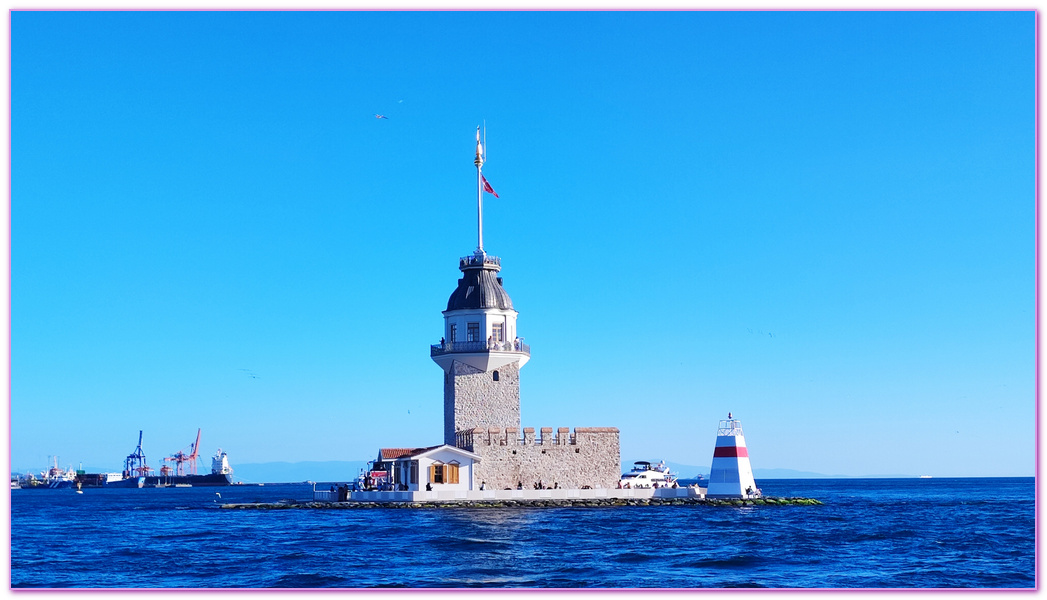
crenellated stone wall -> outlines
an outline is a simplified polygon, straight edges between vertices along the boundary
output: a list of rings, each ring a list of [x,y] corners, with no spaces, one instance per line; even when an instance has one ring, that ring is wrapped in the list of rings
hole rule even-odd
[[[477,427],[520,427],[520,365],[516,362],[505,365],[491,372],[482,371],[466,364],[455,361],[449,373],[444,373],[444,444],[456,445],[456,432]],[[498,374],[495,380],[494,372]]]
[[[615,488],[621,477],[619,430],[613,427],[577,427],[572,434],[569,428],[541,428],[537,437],[534,428],[523,428],[522,433],[518,427],[476,427],[458,432],[454,442],[458,447],[478,454],[481,459],[474,472],[474,490],[484,483],[488,489],[516,489],[519,483],[526,489],[533,489],[534,484],[539,482],[546,487],[579,489],[588,487],[609,489]]]

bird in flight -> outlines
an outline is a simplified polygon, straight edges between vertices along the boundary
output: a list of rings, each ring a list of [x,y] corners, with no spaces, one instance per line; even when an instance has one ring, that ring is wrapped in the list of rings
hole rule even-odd
[[[376,114],[374,115],[376,119],[387,119],[389,118],[385,116],[380,114]]]

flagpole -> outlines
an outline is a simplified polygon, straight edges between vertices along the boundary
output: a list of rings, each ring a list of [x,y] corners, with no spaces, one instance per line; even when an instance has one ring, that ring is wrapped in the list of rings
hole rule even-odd
[[[483,190],[481,169],[483,164],[483,149],[480,140],[480,129],[478,125],[476,135],[476,156],[474,162],[477,169],[477,189],[478,211],[478,243],[477,254],[484,254],[483,245],[482,218],[482,196]]]

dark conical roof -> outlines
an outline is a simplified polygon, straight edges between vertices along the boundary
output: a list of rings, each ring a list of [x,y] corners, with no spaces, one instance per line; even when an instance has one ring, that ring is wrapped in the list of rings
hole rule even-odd
[[[496,275],[500,267],[500,262],[494,262],[490,259],[498,260],[491,256],[488,260],[471,261],[467,258],[460,263],[460,268],[463,272],[463,277],[459,279],[457,287],[448,300],[447,310],[472,309],[486,309],[493,308],[507,310],[513,310],[512,301],[502,285],[501,278]]]

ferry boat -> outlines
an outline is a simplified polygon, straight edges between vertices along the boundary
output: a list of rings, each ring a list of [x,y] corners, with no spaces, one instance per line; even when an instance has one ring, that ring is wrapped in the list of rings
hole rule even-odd
[[[669,469],[661,461],[657,466],[647,461],[636,461],[631,471],[622,475],[618,488],[626,489],[673,487],[676,483],[676,476],[670,473]]]
[[[46,471],[41,472],[38,476],[32,473],[27,473],[19,478],[16,486],[14,481],[12,481],[12,489],[62,489],[74,487],[75,473],[71,466],[69,469],[63,469],[58,466],[58,456],[53,456],[53,465]]]

